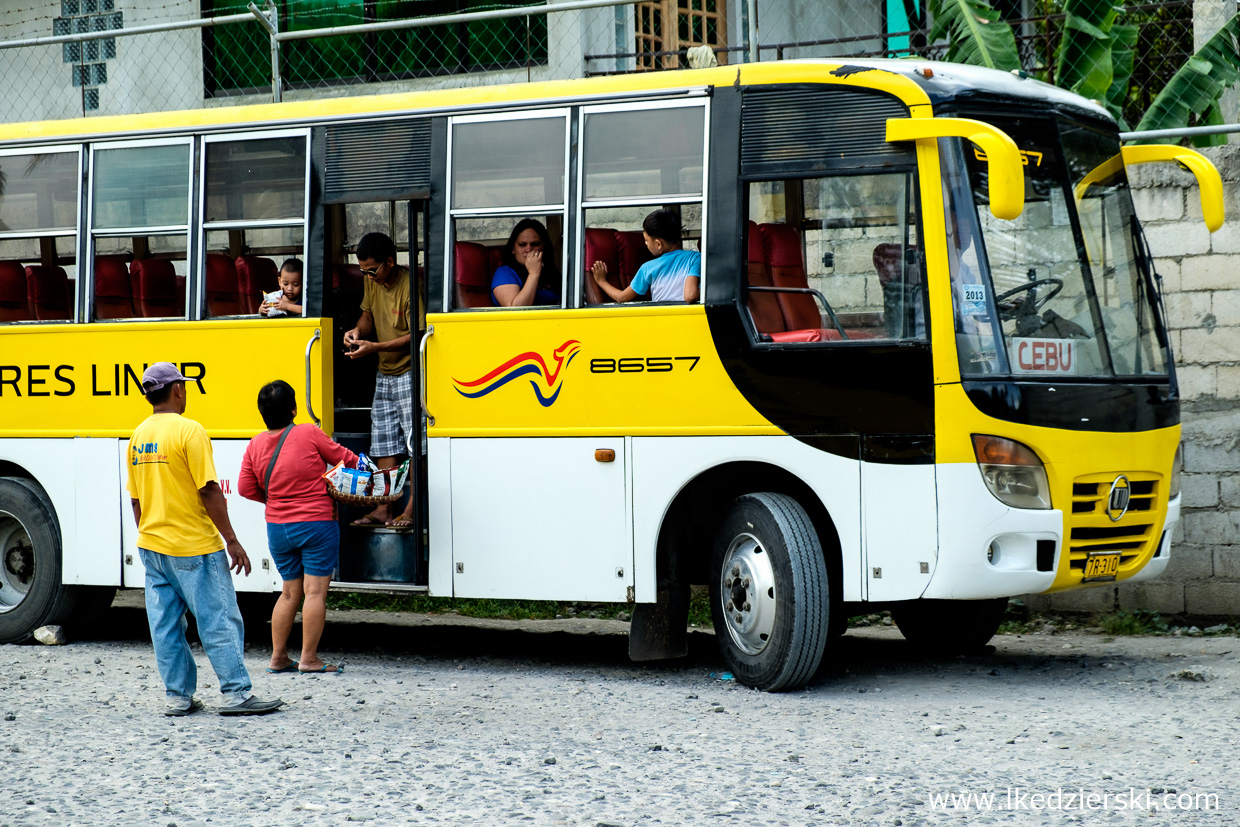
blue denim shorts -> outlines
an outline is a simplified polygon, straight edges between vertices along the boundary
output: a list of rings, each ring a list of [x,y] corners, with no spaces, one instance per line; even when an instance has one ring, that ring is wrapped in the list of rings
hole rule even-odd
[[[295,580],[306,574],[313,576],[331,576],[338,565],[340,535],[338,523],[333,520],[286,523],[267,523],[269,549],[282,579],[286,581]]]

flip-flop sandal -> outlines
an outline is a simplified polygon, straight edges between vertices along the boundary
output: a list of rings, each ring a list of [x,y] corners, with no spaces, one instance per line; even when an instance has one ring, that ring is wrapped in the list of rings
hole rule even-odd
[[[340,673],[344,671],[343,665],[324,664],[324,666],[318,669],[296,670],[303,674]]]
[[[295,661],[287,666],[279,669],[267,668],[265,672],[272,674],[295,673],[300,671],[298,662]]]
[[[369,516],[365,516],[354,521],[349,524],[351,526],[359,527],[382,526],[386,525],[383,521]]]

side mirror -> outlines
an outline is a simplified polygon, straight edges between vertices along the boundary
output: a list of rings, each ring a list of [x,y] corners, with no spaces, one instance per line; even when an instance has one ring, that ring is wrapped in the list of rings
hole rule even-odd
[[[1124,146],[1120,149],[1124,166],[1155,162],[1176,162],[1193,173],[1198,183],[1204,220],[1211,234],[1221,228],[1224,218],[1223,188],[1220,174],[1207,158],[1195,150],[1175,145],[1156,144]]]
[[[1000,220],[1013,220],[1021,215],[1024,203],[1024,161],[1015,143],[1007,134],[993,126],[977,120],[960,118],[894,118],[887,120],[886,140],[890,142],[899,141],[931,141],[946,137],[966,138],[980,149],[988,166],[990,208],[993,215]]]

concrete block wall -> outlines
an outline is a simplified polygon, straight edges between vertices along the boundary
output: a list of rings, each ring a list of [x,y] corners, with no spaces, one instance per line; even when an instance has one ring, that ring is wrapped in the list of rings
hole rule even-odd
[[[1129,169],[1133,198],[1163,282],[1182,399],[1184,465],[1182,482],[1183,512],[1166,573],[1156,581],[1047,596],[1029,596],[1025,601],[1034,610],[1085,612],[1145,609],[1168,615],[1240,616],[1240,146],[1231,145],[1203,150],[1223,175],[1226,223],[1211,235],[1203,223],[1199,192],[1192,175],[1170,164],[1152,164]]]

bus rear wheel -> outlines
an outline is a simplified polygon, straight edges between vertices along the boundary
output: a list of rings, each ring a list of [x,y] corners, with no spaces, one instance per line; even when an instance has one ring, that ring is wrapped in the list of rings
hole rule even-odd
[[[723,658],[739,682],[767,691],[793,690],[804,686],[814,674],[822,657],[828,635],[830,606],[827,570],[817,532],[805,511],[793,498],[777,493],[755,493],[737,498],[719,528],[712,552],[710,597],[716,636]]]
[[[891,607],[892,616],[901,633],[910,644],[925,652],[940,654],[969,654],[981,650],[994,636],[1002,622],[1007,609],[1008,597],[980,600],[918,600]]]
[[[0,643],[24,642],[40,626],[65,622],[78,602],[80,587],[63,585],[61,581],[61,545],[59,528],[52,505],[40,487],[27,479],[15,477],[0,477]]]

